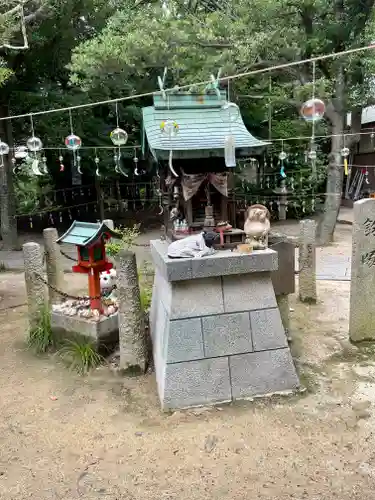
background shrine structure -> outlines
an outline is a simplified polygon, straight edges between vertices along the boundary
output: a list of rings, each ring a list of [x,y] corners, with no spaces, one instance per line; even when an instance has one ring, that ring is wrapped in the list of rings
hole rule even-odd
[[[215,92],[202,94],[183,92],[167,95],[165,100],[161,94],[153,97],[153,106],[143,108],[144,133],[151,155],[158,164],[161,177],[161,188],[163,192],[164,218],[167,235],[172,239],[185,236],[187,232],[193,233],[199,231],[204,227],[214,227],[220,222],[227,222],[234,228],[226,234],[226,243],[237,243],[242,240],[243,231],[236,228],[237,224],[233,185],[233,169],[225,167],[225,138],[232,136],[235,142],[235,150],[236,158],[253,156],[262,153],[267,143],[252,136],[244,124],[238,107],[228,107],[227,94],[225,90]],[[178,133],[172,137],[161,133],[160,124],[169,119],[178,125]],[[186,220],[185,234],[178,235],[170,213],[174,210],[181,220]],[[173,169],[178,176],[173,175]]]

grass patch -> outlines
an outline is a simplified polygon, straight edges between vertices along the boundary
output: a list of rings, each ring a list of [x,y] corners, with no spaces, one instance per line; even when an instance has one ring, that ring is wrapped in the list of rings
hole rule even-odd
[[[97,367],[102,364],[105,359],[98,351],[94,341],[85,337],[78,337],[66,340],[63,346],[59,349],[58,354],[64,363],[71,369],[83,375],[87,374],[92,369]]]
[[[152,287],[145,284],[144,284],[140,286],[140,296],[141,306],[144,312],[148,311],[151,305],[152,295]]]
[[[40,310],[38,322],[35,327],[30,330],[29,335],[27,342],[28,347],[33,350],[38,354],[46,353],[49,350],[55,346],[55,341],[52,330],[51,325],[50,316],[50,312],[48,307],[44,307]]]
[[[6,265],[3,261],[0,261],[0,272],[6,272],[8,269]]]

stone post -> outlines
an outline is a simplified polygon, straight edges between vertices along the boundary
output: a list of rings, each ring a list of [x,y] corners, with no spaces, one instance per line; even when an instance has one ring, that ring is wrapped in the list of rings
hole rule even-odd
[[[317,299],[316,280],[316,221],[307,219],[300,221],[300,231],[299,254],[299,297],[302,302],[316,303]]]
[[[127,250],[122,250],[116,258],[117,278],[117,288],[119,308],[118,314],[119,326],[120,362],[120,368],[125,369],[138,368],[145,372],[146,366],[147,356],[145,332],[145,324],[144,313],[141,306],[137,266],[135,253]]]
[[[349,335],[351,340],[356,342],[364,340],[375,340],[375,300],[374,296],[375,290],[375,199],[363,199],[354,203],[354,216],[352,238],[351,281],[350,294],[350,302]]]
[[[109,229],[114,230],[114,223],[112,219],[106,219],[102,221]]]
[[[25,279],[28,308],[28,313],[30,329],[36,328],[39,320],[41,309],[45,306],[46,302],[45,285],[37,276],[43,277],[43,260],[41,246],[37,243],[31,242],[23,245],[23,250],[25,274]]]
[[[46,260],[47,280],[49,285],[60,290],[63,288],[64,281],[64,277],[62,265],[62,257],[59,246],[55,243],[58,238],[58,234],[56,228],[47,228],[43,230],[44,244],[46,255]],[[61,302],[61,295],[54,291],[52,288],[48,287],[49,299],[50,304],[55,304]]]

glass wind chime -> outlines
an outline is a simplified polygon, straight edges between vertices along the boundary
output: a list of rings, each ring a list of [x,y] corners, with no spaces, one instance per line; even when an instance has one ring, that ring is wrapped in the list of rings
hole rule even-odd
[[[170,148],[169,152],[168,165],[171,172],[176,178],[178,175],[174,168],[173,163],[173,157],[172,142],[173,138],[177,136],[180,130],[179,124],[175,121],[169,118],[160,122],[160,131],[162,135],[167,137]],[[158,76],[158,82],[160,93],[162,97],[167,102],[168,114],[169,112],[169,97],[165,90],[165,83],[167,72],[167,68],[164,69],[163,77]]]
[[[77,168],[78,173],[82,175],[81,164],[81,158],[78,152],[82,145],[82,141],[80,137],[76,135],[73,130],[73,126],[72,113],[70,108],[69,111],[70,133],[65,139],[65,145],[68,150],[72,151],[73,155],[73,164],[75,168]]]
[[[312,70],[312,98],[304,103],[301,109],[301,114],[305,121],[312,123],[312,131],[310,143],[310,148],[307,154],[307,158],[311,163],[311,175],[309,178],[311,185],[317,178],[316,166],[317,154],[315,139],[315,124],[323,118],[325,113],[325,103],[320,99],[316,98],[316,62],[314,59]],[[312,194],[311,207],[313,212],[315,209],[315,198],[314,193]],[[302,199],[302,210],[304,213],[305,209],[306,201]]]
[[[122,169],[121,160],[121,147],[126,145],[128,139],[128,135],[126,131],[119,127],[119,119],[118,104],[117,100],[115,104],[116,120],[116,127],[110,134],[110,138],[115,147],[114,152],[114,156],[113,156],[115,167],[115,172],[120,173],[126,177],[129,175]]]
[[[226,167],[231,168],[236,167],[236,150],[235,137],[232,133],[232,124],[238,120],[240,113],[238,106],[234,103],[230,102],[226,102],[222,107],[222,111],[225,115],[229,122],[229,134],[225,137],[224,142],[224,155],[225,163]]]
[[[312,132],[310,144],[310,149],[307,154],[307,158],[311,161],[312,170],[312,174],[315,178],[316,174],[316,163],[317,155],[315,141],[315,124],[323,118],[325,113],[325,105],[323,101],[315,97],[316,87],[316,61],[313,61],[312,80],[312,95],[311,99],[305,102],[302,106],[301,110],[301,114],[304,120],[312,124]]]

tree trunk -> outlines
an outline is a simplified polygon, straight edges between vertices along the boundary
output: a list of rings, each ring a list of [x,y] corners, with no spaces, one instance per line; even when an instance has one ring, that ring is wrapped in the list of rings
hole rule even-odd
[[[340,209],[342,193],[343,175],[342,159],[341,154],[343,131],[343,121],[339,120],[332,126],[332,134],[338,137],[332,136],[330,157],[327,174],[326,190],[323,216],[318,226],[317,235],[318,245],[324,245],[333,241],[333,237],[337,219]]]
[[[17,220],[15,217],[15,202],[13,178],[13,166],[10,155],[3,156],[3,161],[0,160],[0,231],[2,239],[2,248],[6,250],[19,250],[17,235]],[[0,138],[12,148],[13,146],[13,141],[11,121],[0,121]],[[0,116],[8,116],[8,106],[2,105],[0,108]]]

